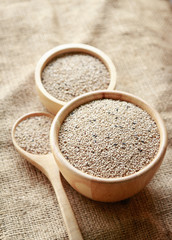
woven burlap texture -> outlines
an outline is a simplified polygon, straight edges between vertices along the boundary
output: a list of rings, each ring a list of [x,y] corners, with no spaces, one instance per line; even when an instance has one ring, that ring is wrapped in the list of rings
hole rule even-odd
[[[79,224],[84,239],[113,240],[132,239],[170,240],[172,236],[172,181],[171,176],[172,134],[172,31],[171,4],[166,0],[140,0],[136,1],[122,0],[97,0],[93,1],[69,0],[36,0],[25,1],[15,0],[0,0],[0,96],[1,100],[0,107],[1,128],[0,147],[1,151],[0,168],[0,239],[7,240],[25,240],[39,239],[43,240],[68,239],[66,230],[54,192],[47,178],[18,154],[14,148],[11,139],[11,129],[15,120],[22,115],[31,111],[45,110],[40,102],[35,89],[34,72],[37,61],[46,51],[60,44],[72,42],[79,42],[89,44],[99,48],[110,56],[117,68],[117,89],[129,92],[142,98],[159,111],[167,126],[169,143],[168,149],[162,165],[153,179],[144,190],[130,199],[116,203],[101,203],[90,200],[82,196],[74,190],[63,180],[64,186]]]

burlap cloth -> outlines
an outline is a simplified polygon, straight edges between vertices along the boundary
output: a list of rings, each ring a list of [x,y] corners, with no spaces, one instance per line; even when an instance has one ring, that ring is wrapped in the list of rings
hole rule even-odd
[[[147,187],[138,194],[130,199],[120,202],[111,204],[95,202],[83,197],[74,190],[64,181],[65,188],[82,232],[84,239],[121,239],[148,239],[163,240],[172,239],[172,181],[171,177],[172,135],[172,29],[172,18],[170,1],[156,0],[140,0],[136,1],[122,0],[107,1],[103,0],[69,1],[42,0],[35,1],[1,0],[0,5],[0,80],[1,84],[0,93],[1,101],[0,105],[1,129],[0,146],[1,150],[0,173],[0,218],[1,222],[0,233],[0,239],[7,240],[17,240],[46,239],[50,240],[61,239],[68,239],[66,231],[55,194],[49,182],[45,176],[21,157],[15,150],[12,143],[10,134],[13,123],[20,116],[31,111],[44,109],[37,96],[34,81],[34,72],[37,61],[46,51],[60,44],[72,42],[86,43],[99,48],[108,54],[112,59],[117,68],[118,78],[117,89],[130,92],[146,100],[161,113],[168,130],[169,145],[164,161],[156,175]]]

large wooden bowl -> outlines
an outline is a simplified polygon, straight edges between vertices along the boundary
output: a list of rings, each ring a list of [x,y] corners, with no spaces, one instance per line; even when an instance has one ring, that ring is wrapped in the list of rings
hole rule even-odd
[[[110,83],[108,87],[108,90],[114,90],[116,86],[116,69],[112,61],[111,60],[105,53],[98,49],[94,47],[84,44],[65,44],[56,47],[45,53],[41,58],[36,66],[35,75],[36,88],[41,101],[43,104],[47,109],[49,111],[54,114],[58,112],[60,108],[64,106],[67,102],[63,101],[60,100],[54,97],[46,91],[42,83],[41,76],[43,71],[45,67],[53,58],[65,53],[78,53],[76,52],[89,54],[97,58],[103,62],[103,63],[107,68],[110,74]]]
[[[52,124],[50,132],[50,139],[52,151],[61,172],[64,177],[70,185],[80,193],[89,198],[94,200],[106,202],[110,202],[122,200],[130,197],[137,193],[145,187],[152,178],[160,166],[165,154],[167,146],[167,133],[163,121],[157,111],[150,107],[146,102],[135,96],[124,92],[116,91],[107,91],[99,91],[87,93],[80,96],[74,99],[64,106],[59,112],[56,116]],[[82,172],[71,165],[64,157],[59,148],[58,143],[58,133],[62,123],[69,113],[79,106],[90,101],[98,99],[103,99],[107,98],[126,101],[134,104],[147,111],[155,121],[159,130],[160,134],[160,145],[159,150],[157,154],[150,164],[145,167],[139,171],[131,175],[123,177],[113,178],[101,178],[92,176]]]

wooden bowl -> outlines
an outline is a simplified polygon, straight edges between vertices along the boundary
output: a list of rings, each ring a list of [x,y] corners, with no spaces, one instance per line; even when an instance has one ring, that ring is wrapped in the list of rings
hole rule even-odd
[[[145,187],[152,178],[160,166],[165,154],[167,146],[167,134],[165,126],[158,112],[151,107],[146,102],[135,96],[124,92],[116,91],[110,91],[106,90],[104,91],[97,91],[84,94],[74,99],[64,106],[59,112],[54,119],[50,132],[50,140],[52,151],[61,172],[64,177],[71,186],[80,193],[89,198],[94,200],[106,202],[110,202],[119,201],[130,197],[137,193]],[[118,100],[120,100],[132,103],[145,110],[149,113],[152,118],[156,122],[158,129],[160,133],[160,144],[158,152],[154,159],[145,167],[139,171],[135,173],[128,176],[123,177],[109,178],[101,178],[89,175],[77,169],[70,164],[64,157],[59,148],[58,143],[58,133],[62,123],[69,113],[79,106],[90,101],[98,99],[103,99],[108,98]]]
[[[49,111],[54,114],[58,112],[60,108],[64,106],[67,102],[59,100],[47,92],[43,86],[41,78],[42,72],[45,67],[52,59],[65,53],[75,53],[77,52],[89,54],[97,58],[102,61],[107,68],[110,74],[110,83],[108,87],[109,90],[114,90],[116,85],[116,69],[112,61],[111,60],[105,53],[98,49],[94,47],[88,45],[82,44],[65,44],[56,47],[45,53],[41,58],[38,63],[36,67],[35,74],[36,88],[41,101],[43,104],[47,109]]]

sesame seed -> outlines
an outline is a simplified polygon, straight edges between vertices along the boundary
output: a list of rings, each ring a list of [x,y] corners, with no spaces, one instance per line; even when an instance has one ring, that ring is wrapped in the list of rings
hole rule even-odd
[[[151,162],[157,153],[160,145],[160,135],[156,124],[148,113],[134,104],[123,101],[108,99],[100,99],[102,100],[97,100],[84,104],[73,110],[73,114],[69,114],[61,125],[58,138],[60,150],[65,152],[63,155],[70,163],[78,169],[88,174],[99,177],[111,178],[112,177],[124,177],[139,171]],[[73,151],[73,147],[79,146],[80,150],[77,152]],[[97,119],[94,124],[87,119]],[[133,129],[133,121],[138,123],[134,125],[136,129]],[[115,115],[108,113],[114,111],[116,112]],[[151,134],[147,129],[151,128]],[[86,161],[88,163],[89,169],[85,163]],[[74,127],[78,125],[78,130]]]
[[[33,154],[47,154],[51,151],[49,141],[49,133],[52,121],[52,119],[51,118],[47,116],[41,115],[42,116],[38,116],[30,117],[22,121],[17,125],[15,133],[15,138],[19,146],[26,151]]]
[[[68,101],[75,97],[87,92],[96,90],[107,89],[110,82],[110,74],[106,67],[98,58],[94,57],[89,54],[79,53],[71,53],[67,54],[63,54],[55,58],[49,63],[45,67],[42,73],[42,83],[47,92],[56,98],[63,101]]]

